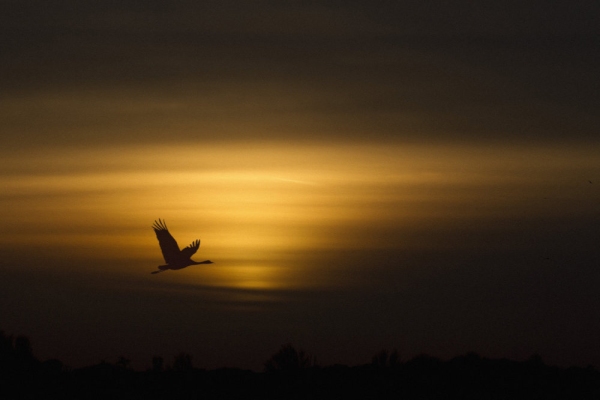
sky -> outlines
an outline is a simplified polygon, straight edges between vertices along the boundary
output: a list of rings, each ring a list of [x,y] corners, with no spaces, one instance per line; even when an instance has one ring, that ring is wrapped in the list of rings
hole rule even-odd
[[[548,364],[600,366],[600,294],[600,136],[600,75],[600,4],[595,1],[554,2],[392,1],[80,1],[1,0],[0,5],[0,235],[0,331],[30,336],[35,354],[42,359],[57,358],[74,367],[127,357],[137,369],[150,367],[152,356],[162,355],[168,363],[181,350],[191,354],[195,366],[203,368],[237,367],[261,370],[265,360],[287,342],[314,355],[320,364],[365,364],[381,349],[398,349],[403,360],[421,353],[446,358],[472,351],[485,356],[524,360],[537,352]],[[194,260],[211,259],[214,263],[151,275],[163,261],[151,223],[163,218],[181,248],[199,238],[202,244]]]

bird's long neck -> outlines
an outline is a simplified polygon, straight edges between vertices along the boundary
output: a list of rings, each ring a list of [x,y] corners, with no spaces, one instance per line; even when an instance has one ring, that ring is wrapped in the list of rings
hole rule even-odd
[[[209,260],[204,260],[206,261],[197,262],[193,262],[193,265],[206,264],[212,264],[213,262]]]

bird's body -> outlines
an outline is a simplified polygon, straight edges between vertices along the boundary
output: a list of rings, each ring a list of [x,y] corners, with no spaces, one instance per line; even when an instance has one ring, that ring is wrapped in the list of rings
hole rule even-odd
[[[167,264],[158,266],[159,270],[151,272],[154,274],[167,270],[178,270],[191,265],[206,264],[211,264],[213,261],[207,260],[198,263],[190,258],[199,248],[200,244],[200,240],[196,240],[188,246],[181,250],[173,237],[169,232],[165,222],[160,219],[155,221],[152,227],[156,234],[164,259]]]

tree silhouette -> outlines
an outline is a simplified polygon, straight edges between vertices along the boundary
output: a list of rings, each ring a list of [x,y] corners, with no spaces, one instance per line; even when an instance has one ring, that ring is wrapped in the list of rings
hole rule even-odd
[[[116,364],[119,367],[125,370],[126,368],[127,370],[129,366],[131,362],[132,361],[123,356],[120,356]]]
[[[314,365],[314,358],[302,350],[297,351],[291,344],[286,344],[281,347],[279,351],[269,358],[265,364],[265,372],[284,371],[289,372],[296,371],[310,367]]]
[[[33,354],[30,341],[28,337],[20,335],[15,338],[12,335],[8,336],[2,331],[0,331],[0,370],[5,371],[22,371],[29,370],[36,367],[40,364]]]
[[[376,354],[372,357],[372,364],[374,367],[378,367],[382,368],[387,366],[387,365],[389,354],[387,350],[383,349]]]
[[[14,342],[14,347],[16,352],[18,356],[23,357],[33,357],[31,345],[29,338],[21,335],[16,338]]]
[[[13,346],[14,340],[13,335],[9,336],[4,333],[4,331],[0,331],[0,371],[4,372],[8,370],[13,368],[16,357],[15,351]]]
[[[2,357],[12,352],[13,346],[13,336],[7,336],[4,331],[0,331],[0,357]]]
[[[180,372],[188,371],[192,370],[193,366],[192,365],[192,357],[189,353],[182,352],[175,356],[173,367],[174,370]]]
[[[372,361],[371,363],[374,367],[379,368],[390,367],[394,367],[399,364],[400,359],[399,352],[395,349],[390,354],[387,350],[383,349],[372,357]]]
[[[154,356],[152,359],[152,371],[159,372],[163,371],[164,363],[164,359],[160,356]]]

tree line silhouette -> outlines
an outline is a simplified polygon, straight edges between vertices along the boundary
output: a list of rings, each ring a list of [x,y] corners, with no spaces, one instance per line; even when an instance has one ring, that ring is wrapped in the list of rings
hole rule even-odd
[[[152,357],[152,366],[144,371],[133,371],[127,358],[119,357],[115,363],[102,362],[88,367],[72,369],[55,359],[40,361],[33,355],[30,340],[24,336],[9,336],[0,330],[0,399],[107,399],[215,399],[232,398],[255,399],[517,399],[600,399],[600,373],[593,367],[581,368],[577,367],[563,368],[546,365],[537,354],[526,361],[520,362],[503,359],[489,359],[472,352],[446,361],[425,354],[403,361],[397,351],[382,350],[373,356],[371,363],[354,366],[339,365],[319,366],[312,355],[289,344],[284,345],[265,361],[262,373],[232,367],[209,370],[194,368],[191,354],[183,352],[175,356],[172,364],[166,366],[162,356]]]

